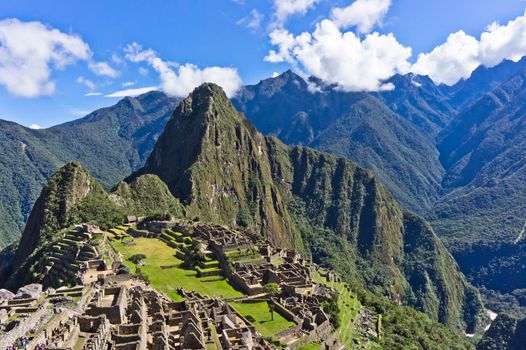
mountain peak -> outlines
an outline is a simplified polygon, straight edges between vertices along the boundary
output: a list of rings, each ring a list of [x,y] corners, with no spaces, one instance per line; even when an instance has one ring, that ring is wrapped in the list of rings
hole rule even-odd
[[[191,189],[184,180],[188,174],[187,170],[198,162],[203,157],[212,157],[212,153],[205,154],[204,150],[210,147],[210,152],[229,151],[229,147],[236,147],[235,137],[251,123],[245,121],[241,114],[237,112],[221,87],[211,83],[204,83],[193,90],[193,92],[178,105],[164,131],[161,135],[144,168],[140,173],[159,173],[161,177],[168,185],[172,192],[186,202],[191,201]]]
[[[268,162],[266,140],[241,113],[236,110],[220,86],[207,83],[198,87],[185,99],[180,103],[159,139],[144,168],[133,177],[150,172],[157,175],[168,185],[171,192],[185,204],[190,215],[199,215],[200,219],[238,226],[250,227],[259,232],[274,232],[274,242],[279,243],[283,246],[292,246],[292,238],[284,233],[289,231],[288,222],[277,213],[285,210],[282,203],[273,202],[272,198],[278,193],[277,189],[270,185],[268,179],[272,178],[270,166]],[[254,197],[260,198],[257,206],[253,207]]]
[[[210,83],[206,82],[208,83],[204,83],[199,86],[195,88],[191,94],[192,97],[197,98],[204,98],[217,97],[221,98],[228,99],[228,98],[222,87],[214,83]]]
[[[189,96],[182,101],[176,109],[172,117],[174,119],[188,117],[199,118],[204,121],[209,122],[219,117],[237,116],[237,112],[232,105],[224,90],[219,85],[212,83],[203,83],[192,91]],[[214,106],[219,109],[214,111]],[[220,109],[222,113],[218,113]]]
[[[16,255],[13,263],[14,273],[11,277],[9,283],[17,283],[29,276],[24,275],[27,271],[21,267],[30,263],[29,256],[47,243],[61,228],[66,227],[72,224],[70,214],[76,205],[82,201],[91,193],[103,191],[102,187],[94,180],[88,172],[79,162],[73,161],[64,165],[51,176],[42,191],[34,206],[22,235]]]

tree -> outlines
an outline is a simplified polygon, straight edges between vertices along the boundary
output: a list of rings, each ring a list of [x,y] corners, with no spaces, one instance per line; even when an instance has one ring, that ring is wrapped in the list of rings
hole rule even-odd
[[[196,266],[200,261],[204,261],[206,260],[206,256],[203,250],[201,245],[196,244],[187,250],[183,263],[183,267],[188,268],[192,268]]]
[[[128,258],[128,260],[135,264],[139,264],[140,262],[146,258],[146,255],[142,254],[134,254]]]
[[[269,300],[267,302],[268,308],[271,315],[271,320],[274,320],[274,310],[275,308],[273,303],[272,302],[272,298],[276,297],[277,296],[281,293],[281,290],[278,284],[274,283],[269,283],[263,286],[263,291],[269,296]]]

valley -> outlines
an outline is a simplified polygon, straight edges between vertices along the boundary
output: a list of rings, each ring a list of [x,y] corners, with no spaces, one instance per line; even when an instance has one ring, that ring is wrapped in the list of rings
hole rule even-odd
[[[118,184],[110,198],[126,204],[105,227],[126,212],[152,214],[162,208],[177,215],[248,228],[262,235],[278,246],[294,247],[315,261],[336,270],[374,293],[404,301],[451,327],[476,327],[475,315],[482,312],[482,304],[466,280],[455,271],[450,278],[436,278],[436,272],[456,266],[429,226],[397,205],[386,191],[367,171],[322,153],[318,154],[302,146],[288,148],[275,138],[262,136],[221,97],[210,114],[206,103],[194,105],[192,98],[182,102],[171,123],[166,116],[171,107],[162,93],[150,93],[136,99],[128,98],[118,104],[60,128],[69,129],[104,126],[110,112],[121,118],[135,114],[137,122],[132,122],[128,135],[149,130],[141,140],[139,160],[127,160],[125,174],[137,169],[127,180]],[[315,133],[313,117],[301,116],[302,121],[311,123],[305,135],[295,139],[290,132],[302,130],[296,122],[291,122],[291,130],[276,135],[290,143],[305,144],[357,162],[386,181],[387,190],[406,207],[427,216],[471,283],[485,287],[483,296],[490,307],[499,312],[511,312],[519,318],[524,315],[520,297],[509,303],[506,295],[523,287],[520,264],[522,240],[517,241],[517,234],[524,224],[519,206],[502,215],[505,197],[487,198],[504,187],[508,192],[520,182],[518,162],[511,168],[501,167],[508,172],[497,185],[474,177],[460,187],[444,161],[444,151],[435,150],[434,136],[439,142],[438,150],[457,137],[438,131],[453,119],[455,107],[446,107],[448,92],[425,83],[422,77],[410,76],[393,79],[402,88],[408,79],[422,83],[408,87],[412,103],[436,107],[436,126],[418,124],[407,103],[394,95],[336,94],[313,103],[313,107],[335,104],[342,110],[332,112],[334,121]],[[249,115],[257,128],[260,123],[250,108],[266,115],[262,105],[275,106],[284,96],[311,94],[294,73],[288,72],[261,83],[261,87],[250,87],[233,100],[233,104]],[[106,176],[115,162],[88,158],[87,164],[104,186],[98,187],[92,203],[85,206],[74,218],[91,220],[86,211],[96,213],[90,207],[99,201],[114,179]],[[437,261],[422,264],[427,254],[419,251],[422,238],[424,234],[428,243],[439,251]],[[14,257],[4,255],[4,262],[12,259],[18,264],[39,244],[24,242],[24,236],[20,244],[26,252]],[[440,292],[442,285],[461,286],[454,298],[428,289],[427,283],[432,283]],[[273,112],[278,121],[304,107],[296,102],[284,109]],[[474,314],[461,316],[457,307],[465,303],[473,305]],[[500,233],[508,242],[495,246],[492,241],[497,226]],[[380,204],[385,215],[374,217],[364,213]],[[46,166],[49,171],[71,156],[56,157]],[[33,152],[34,142],[24,138],[22,152]],[[466,116],[488,97],[483,96],[479,102],[463,107]],[[326,123],[327,109],[307,112],[315,115]],[[510,196],[516,204],[522,203],[521,192],[513,191]],[[0,269],[7,276],[13,268],[4,263]],[[258,93],[266,94],[266,100],[253,103]],[[198,100],[203,102],[208,98],[199,91],[195,93]],[[184,158],[173,157],[179,149],[185,149]],[[136,123],[148,114],[149,124]],[[502,282],[502,271],[507,274],[510,283]],[[32,230],[32,220],[29,216],[26,230]],[[367,231],[379,225],[387,230]],[[173,296],[166,286],[158,290]],[[477,172],[482,179],[484,167],[479,166]],[[375,239],[382,239],[382,245],[374,244]],[[269,134],[277,134],[263,124]],[[188,183],[201,184],[197,187],[189,187]],[[449,304],[439,306],[448,297]],[[3,254],[14,254],[8,248]],[[38,153],[48,146],[39,146]],[[439,107],[432,99],[441,101]],[[411,239],[411,232],[419,233]],[[367,194],[374,193],[373,201]]]
[[[263,136],[232,104],[218,85],[204,83],[179,104],[143,167],[108,192],[79,162],[68,163],[51,176],[36,202],[18,246],[3,265],[1,279],[3,287],[14,290],[33,282],[53,287],[80,283],[75,269],[90,263],[91,259],[108,266],[119,260],[127,270],[173,300],[181,300],[180,287],[211,297],[238,302],[243,295],[260,295],[277,277],[281,307],[291,307],[297,310],[280,314],[290,322],[302,324],[289,313],[309,314],[308,308],[323,306],[333,327],[323,326],[324,332],[333,330],[333,337],[311,338],[342,342],[349,348],[395,347],[413,342],[433,344],[450,342],[469,349],[469,342],[459,340],[463,332],[481,334],[488,321],[478,292],[465,278],[426,220],[402,208],[372,173],[347,160],[300,146],[287,146],[275,138]],[[233,304],[234,309],[248,319],[254,319],[256,329],[263,335],[278,334],[287,342],[299,341],[288,331],[290,324],[279,318],[269,323],[264,318],[264,304],[248,306]],[[323,303],[295,295],[304,289],[323,294],[324,288],[317,287],[316,280],[333,288],[342,299],[329,297]],[[89,239],[70,230],[80,222],[97,225]],[[141,226],[123,227],[123,218],[136,223],[139,216]],[[306,303],[303,309],[297,309],[301,299]],[[93,277],[80,282],[93,284]]]
[[[0,0],[0,118],[0,350],[526,350],[526,14],[524,1],[269,0],[135,1],[131,4],[114,1],[65,2]]]

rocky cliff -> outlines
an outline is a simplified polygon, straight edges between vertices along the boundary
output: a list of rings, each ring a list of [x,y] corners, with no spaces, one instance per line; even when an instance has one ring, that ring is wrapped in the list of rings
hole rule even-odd
[[[144,167],[129,179],[148,173],[157,174],[184,204],[188,215],[260,232],[277,244],[286,247],[295,247],[312,255],[314,261],[330,266],[365,285],[370,289],[396,300],[414,305],[435,319],[455,328],[474,328],[477,317],[482,308],[477,292],[467,283],[453,259],[424,220],[402,209],[376,177],[349,161],[303,147],[290,147],[271,137],[263,137],[233,106],[220,87],[213,84],[204,84],[198,88],[177,108]]]
[[[43,280],[43,259],[58,239],[63,239],[62,230],[76,223],[91,221],[105,229],[120,224],[126,214],[148,215],[163,213],[225,224],[263,234],[280,247],[296,247],[319,264],[338,270],[348,280],[395,301],[413,306],[454,330],[475,329],[482,310],[478,292],[468,284],[450,255],[425,221],[403,209],[375,176],[350,161],[303,147],[289,147],[272,137],[263,137],[233,106],[219,86],[204,83],[177,107],[144,167],[124,182],[119,184],[112,193],[108,193],[77,163],[69,163],[53,175],[37,201],[15,256],[7,286],[16,286],[25,282]]]

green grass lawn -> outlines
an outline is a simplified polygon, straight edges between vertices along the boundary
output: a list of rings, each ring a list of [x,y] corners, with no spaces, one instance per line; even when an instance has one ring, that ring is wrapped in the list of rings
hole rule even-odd
[[[303,345],[298,348],[297,350],[318,350],[320,348],[320,344],[318,343],[310,343]]]
[[[227,298],[244,296],[243,294],[232,287],[227,281],[221,277],[217,276],[197,278],[195,270],[187,270],[180,267],[161,269],[160,266],[169,266],[176,265],[178,266],[183,262],[174,256],[175,250],[159,239],[147,238],[142,237],[134,239],[132,245],[125,245],[122,241],[118,240],[113,241],[112,244],[117,251],[123,255],[123,261],[126,266],[130,268],[132,272],[135,270],[136,265],[126,259],[135,254],[143,254],[147,257],[142,261],[146,264],[139,267],[143,273],[147,275],[152,286],[162,292],[177,302],[183,299],[177,294],[177,288],[182,287],[188,290],[199,292],[203,295],[211,297],[220,297]]]
[[[233,302],[229,304],[240,314],[250,321],[254,320],[253,324],[260,333],[265,337],[272,337],[277,333],[295,325],[295,323],[288,321],[282,316],[278,312],[274,312],[274,320],[271,320],[271,315],[266,302],[248,303],[237,303]]]

